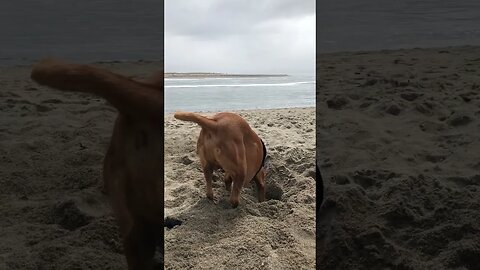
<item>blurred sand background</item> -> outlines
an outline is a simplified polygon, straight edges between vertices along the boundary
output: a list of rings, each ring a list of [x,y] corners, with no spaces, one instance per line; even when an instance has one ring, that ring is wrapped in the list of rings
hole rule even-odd
[[[478,269],[480,253],[480,139],[480,47],[465,47],[325,54],[317,56],[317,158],[325,181],[326,199],[317,223],[318,229],[317,241],[319,269]]]
[[[117,114],[116,110],[102,99],[88,94],[63,92],[40,86],[30,80],[30,66],[0,67],[0,240],[0,269],[126,269],[126,263],[116,224],[106,197],[99,191],[102,184],[102,164],[112,131],[113,123]],[[140,61],[128,63],[117,62],[96,64],[96,65],[141,79],[160,70],[162,63]]]

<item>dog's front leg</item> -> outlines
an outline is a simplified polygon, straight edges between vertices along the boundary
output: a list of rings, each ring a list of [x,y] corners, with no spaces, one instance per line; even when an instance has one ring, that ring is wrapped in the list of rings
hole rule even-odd
[[[231,176],[227,174],[225,178],[225,187],[227,191],[231,192],[232,184],[232,178]]]

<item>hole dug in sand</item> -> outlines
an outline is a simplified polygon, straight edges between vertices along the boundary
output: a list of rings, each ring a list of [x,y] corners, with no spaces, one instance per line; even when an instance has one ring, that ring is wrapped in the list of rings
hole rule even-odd
[[[266,184],[266,200],[281,200],[283,195],[283,191],[282,187],[275,182],[271,182]]]
[[[76,202],[72,200],[67,201],[63,202],[56,205],[53,210],[53,216],[52,216],[54,223],[58,224],[62,227],[68,230],[72,231],[84,226],[90,223],[93,218],[85,213],[81,211]]]
[[[175,227],[175,226],[179,226],[182,225],[183,221],[179,219],[172,217],[166,217],[164,221],[164,227],[168,227],[166,228],[171,229]]]
[[[193,163],[194,162],[190,156],[185,155],[185,156],[182,157],[180,161],[181,163],[185,165],[189,165]]]

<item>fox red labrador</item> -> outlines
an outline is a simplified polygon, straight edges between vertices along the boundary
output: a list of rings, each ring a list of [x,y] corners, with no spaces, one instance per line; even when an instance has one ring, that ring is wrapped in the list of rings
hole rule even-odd
[[[213,170],[222,168],[225,172],[225,185],[227,190],[231,192],[230,197],[230,203],[235,208],[239,205],[240,193],[244,185],[254,179],[258,188],[258,199],[260,202],[265,200],[265,172],[264,165],[266,154],[266,148],[263,142],[244,119],[237,114],[225,112],[216,114],[211,119],[194,113],[186,112],[176,112],[174,117],[181,120],[194,122],[198,124],[202,127],[197,143],[197,152],[200,158],[201,164],[206,182],[206,194],[208,198],[213,200],[212,179],[212,174]]]

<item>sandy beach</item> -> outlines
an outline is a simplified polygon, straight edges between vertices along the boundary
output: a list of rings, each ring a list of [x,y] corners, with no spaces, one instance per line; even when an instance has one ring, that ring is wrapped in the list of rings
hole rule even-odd
[[[196,124],[175,120],[172,115],[165,115],[165,214],[169,217],[180,220],[182,224],[171,229],[165,228],[165,269],[313,269],[315,262],[315,172],[314,168],[315,148],[315,108],[283,109],[240,111],[239,114],[244,117],[264,141],[268,150],[267,165],[267,201],[258,203],[254,184],[245,188],[242,192],[240,206],[236,209],[232,209],[228,202],[229,193],[224,189],[223,174],[219,172],[214,175],[214,189],[215,203],[208,200],[205,194],[205,182],[196,151],[196,143],[200,130]]]
[[[106,197],[100,191],[102,183],[102,163],[117,112],[102,99],[87,94],[62,92],[39,86],[30,80],[30,66],[0,68],[0,168],[0,269],[127,269],[117,226]],[[252,187],[247,187],[242,193],[241,205],[236,209],[231,209],[225,200],[227,194],[217,179],[215,183],[216,205],[205,199],[203,176],[195,152],[196,139],[200,129],[193,125],[174,120],[170,114],[166,116],[165,160],[166,214],[183,221],[182,225],[166,230],[166,269],[193,269],[313,269],[315,258],[314,214],[315,210],[314,177],[314,108],[240,112],[263,138],[269,150],[267,185],[267,195],[271,200],[258,204]],[[142,80],[157,71],[160,63],[143,61],[126,63],[116,61],[95,64]]]
[[[100,191],[102,179],[102,164],[117,112],[102,99],[87,94],[62,92],[39,86],[30,80],[30,66],[19,67],[0,68],[0,231],[0,269],[126,269],[126,263],[116,224],[106,197]],[[159,70],[163,64],[143,61],[131,63],[103,63],[97,65],[128,75],[134,76],[141,79]]]
[[[478,269],[480,253],[480,147],[480,47],[453,47],[448,48],[326,54],[317,56],[317,128],[318,160],[325,182],[326,200],[318,218],[318,269]]]
[[[319,269],[476,269],[480,251],[480,139],[480,79],[478,72],[480,65],[480,47],[455,47],[320,55],[318,59],[317,110],[317,156],[325,184],[325,200],[318,218],[317,257]],[[116,225],[105,196],[100,193],[102,160],[109,140],[116,111],[102,99],[85,94],[61,92],[38,86],[29,79],[30,67],[9,67],[0,69],[0,237],[0,269],[125,269],[126,265]],[[240,208],[230,209],[219,172],[214,181],[215,204],[205,198],[203,177],[195,151],[196,141],[200,128],[196,125],[174,120],[171,115],[165,115],[165,214],[183,223],[171,229],[165,228],[165,269],[313,269],[315,257],[315,200],[314,163],[315,117],[313,108],[305,109],[286,109],[239,112],[265,141],[269,151],[266,202],[258,203],[252,186],[243,190]],[[154,62],[116,63],[98,65],[141,79],[157,71],[160,64]]]

